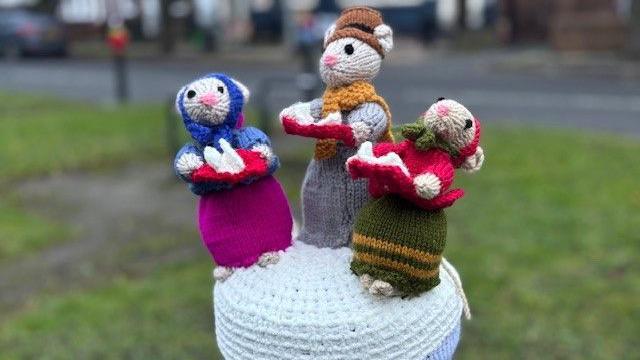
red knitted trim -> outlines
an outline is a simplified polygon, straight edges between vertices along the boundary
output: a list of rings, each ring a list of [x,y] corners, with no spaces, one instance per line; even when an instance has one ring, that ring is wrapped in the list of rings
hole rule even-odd
[[[476,130],[474,138],[471,143],[463,148],[459,151],[459,155],[453,159],[455,168],[460,167],[462,163],[466,160],[467,157],[474,155],[478,148],[480,139],[481,131],[481,125],[478,119],[474,118],[476,126]]]
[[[268,172],[268,166],[267,161],[263,158],[259,152],[242,149],[237,149],[236,151],[240,156],[245,164],[245,169],[241,172],[236,174],[226,173],[219,173],[208,164],[205,164],[193,172],[191,178],[194,183],[209,182],[224,182],[232,184],[236,184],[252,177],[265,176]]]
[[[317,125],[313,124],[305,125],[300,124],[290,117],[284,116],[282,121],[285,132],[289,134],[315,138],[318,139],[333,139],[341,141],[346,145],[350,147],[355,147],[355,141],[351,127],[343,124],[321,125]]]
[[[347,163],[348,171],[353,179],[363,178],[367,178],[387,183],[394,187],[401,187],[412,186],[412,181],[399,167],[390,165],[371,164],[358,159],[353,159]]]
[[[437,210],[451,206],[457,200],[462,197],[463,197],[464,193],[462,189],[457,189],[451,190],[439,195],[432,199],[425,199],[420,197],[416,194],[415,187],[411,186],[412,187],[404,187],[395,191],[390,191],[390,193],[395,193],[408,200],[419,207],[428,210]]]
[[[455,189],[444,193],[432,199],[425,199],[418,196],[413,183],[413,179],[409,177],[396,166],[390,166],[366,163],[358,159],[355,159],[348,162],[348,171],[353,179],[364,178],[369,178],[369,192],[374,198],[378,198],[387,194],[396,194],[411,202],[421,208],[428,210],[436,210],[448,207],[464,195],[463,189]]]
[[[438,196],[436,198],[429,200],[418,198],[417,200],[413,200],[414,203],[420,207],[427,210],[436,210],[441,209],[452,206],[456,201],[464,196],[464,191],[461,189],[454,189]]]

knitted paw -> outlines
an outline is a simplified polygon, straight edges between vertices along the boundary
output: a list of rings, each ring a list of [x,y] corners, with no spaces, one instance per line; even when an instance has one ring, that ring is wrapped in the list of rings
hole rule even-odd
[[[234,273],[234,269],[229,267],[219,266],[218,266],[214,268],[213,272],[213,276],[216,281],[223,282],[227,279]]]
[[[441,188],[441,182],[439,178],[435,175],[430,173],[426,173],[415,177],[414,182],[416,194],[420,197],[424,199],[432,199],[437,196],[440,192]]]
[[[275,252],[267,252],[261,255],[258,260],[257,263],[260,267],[265,267],[269,265],[277,264],[279,262],[280,258],[280,257],[279,253],[274,251]]]
[[[182,175],[190,175],[194,171],[204,165],[204,163],[200,156],[196,154],[192,153],[184,153],[176,162],[175,167],[178,172]]]
[[[281,123],[285,124],[286,121],[292,121],[299,124],[310,124],[314,123],[314,119],[311,113],[311,108],[310,103],[299,102],[288,107],[282,110],[279,116]]]
[[[378,296],[389,297],[398,295],[397,291],[394,288],[390,283],[380,280],[374,280],[369,288],[370,295]]]
[[[352,129],[353,135],[354,140],[356,145],[361,144],[371,138],[372,130],[370,126],[363,122],[356,122],[350,125]]]
[[[369,290],[371,286],[375,279],[368,274],[364,274],[359,277],[360,283],[365,289]]]
[[[219,142],[222,152],[218,152],[214,147],[205,147],[204,152],[204,157],[207,163],[211,166],[219,173],[224,173],[237,174],[241,172],[245,169],[245,164],[241,157],[231,146],[226,140],[223,139]]]
[[[260,154],[260,156],[268,162],[270,162],[274,158],[274,154],[272,150],[268,145],[264,144],[260,144],[253,147],[251,150]]]
[[[473,173],[477,171],[482,167],[484,160],[484,153],[482,148],[478,146],[475,153],[465,159],[461,166],[462,169],[470,173]]]

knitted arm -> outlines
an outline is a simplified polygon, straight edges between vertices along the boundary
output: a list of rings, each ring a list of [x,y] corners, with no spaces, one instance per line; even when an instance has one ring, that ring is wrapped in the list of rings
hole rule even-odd
[[[204,165],[204,160],[202,151],[193,144],[189,143],[184,145],[177,154],[174,161],[174,169],[179,178],[186,182],[191,183],[191,174],[203,165]]]
[[[319,121],[322,116],[322,110],[323,100],[318,98],[308,102],[298,102],[282,110],[279,115],[279,118],[284,127],[286,132],[291,132],[290,125],[299,124],[309,125]]]
[[[227,189],[231,187],[229,183],[211,181],[207,182],[195,182],[192,175],[209,166],[205,164],[203,152],[194,144],[188,143],[178,152],[174,161],[174,170],[181,180],[185,181],[189,185],[189,189],[196,195],[203,195],[207,193]]]
[[[344,122],[340,112],[331,113],[319,121],[308,122],[306,123],[297,122],[293,119],[291,114],[286,113],[287,109],[281,113],[281,118],[284,128],[287,133],[320,139],[333,139],[343,142],[346,146],[355,147],[367,141],[377,141],[385,131],[387,126],[387,116],[383,108],[378,103],[364,103],[350,112]]]
[[[353,139],[338,139],[344,141],[348,144],[352,143],[356,146],[361,144],[366,141],[370,141],[375,142],[382,136],[387,127],[389,120],[382,106],[376,103],[364,103],[359,106],[350,112],[346,119],[346,123],[351,127]]]
[[[322,118],[322,110],[323,102],[321,98],[317,98],[309,102],[310,106],[310,111],[311,115],[314,119],[318,120]]]
[[[441,151],[437,151],[429,154],[428,158],[425,159],[425,165],[420,173],[415,177],[413,181],[415,188],[415,192],[420,198],[427,199],[432,199],[448,190],[454,180],[455,171],[448,154]]]

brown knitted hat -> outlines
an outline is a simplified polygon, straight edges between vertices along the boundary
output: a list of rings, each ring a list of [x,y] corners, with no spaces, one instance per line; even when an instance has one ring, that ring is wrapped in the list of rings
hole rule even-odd
[[[340,16],[336,22],[336,27],[334,32],[326,41],[325,46],[334,41],[342,38],[351,37],[362,41],[369,45],[379,53],[384,58],[384,52],[383,48],[374,34],[374,29],[378,26],[384,24],[380,12],[368,7],[360,6],[358,7],[353,7],[343,10]]]

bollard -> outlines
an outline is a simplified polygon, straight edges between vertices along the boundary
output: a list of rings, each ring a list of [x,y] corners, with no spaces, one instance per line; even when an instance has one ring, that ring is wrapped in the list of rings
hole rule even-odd
[[[127,61],[125,56],[126,50],[129,44],[129,34],[124,24],[120,23],[119,24],[110,26],[107,36],[107,42],[113,54],[114,70],[114,79],[116,95],[116,98],[121,105],[127,102],[129,97],[128,88]]]
[[[127,66],[127,62],[123,54],[114,54],[114,66],[116,89],[116,97],[119,103],[123,104],[127,103],[129,98],[128,87]]]

